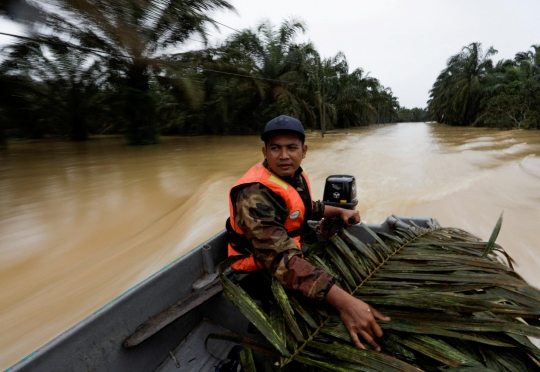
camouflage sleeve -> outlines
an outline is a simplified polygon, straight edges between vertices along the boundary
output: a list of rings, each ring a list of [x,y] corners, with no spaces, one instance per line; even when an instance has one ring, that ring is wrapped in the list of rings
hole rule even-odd
[[[334,278],[329,274],[313,266],[302,258],[302,253],[295,241],[288,236],[283,224],[284,220],[288,215],[288,211],[283,202],[268,190],[265,186],[258,184],[253,184],[244,187],[237,192],[235,203],[235,221],[244,232],[251,245],[254,256],[264,265],[271,275],[277,278],[285,288],[300,292],[305,296],[323,301],[334,282]]]
[[[312,220],[316,221],[320,220],[324,217],[324,213],[325,205],[322,201],[315,201],[313,202],[312,203],[312,212],[310,218]]]

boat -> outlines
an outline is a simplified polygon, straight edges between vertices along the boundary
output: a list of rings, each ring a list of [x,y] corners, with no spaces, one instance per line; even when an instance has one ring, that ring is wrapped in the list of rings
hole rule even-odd
[[[127,291],[74,326],[6,370],[10,372],[61,371],[183,371],[214,371],[216,366],[226,358],[234,344],[221,340],[206,340],[210,334],[233,333],[252,338],[263,337],[249,332],[249,321],[229,301],[222,291],[214,264],[224,261],[227,255],[227,233],[223,230],[178,259]],[[397,228],[406,229],[414,225],[425,227],[437,224],[436,219],[421,217],[397,217],[391,216],[382,223],[366,225],[374,232],[392,234]],[[372,244],[376,240],[360,225],[354,225],[346,229],[362,242]]]

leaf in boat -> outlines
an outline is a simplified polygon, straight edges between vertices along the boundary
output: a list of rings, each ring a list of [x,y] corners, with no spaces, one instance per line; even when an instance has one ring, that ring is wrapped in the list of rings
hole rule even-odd
[[[345,229],[343,232],[343,238],[351,244],[354,249],[362,255],[369,258],[374,264],[378,265],[380,262],[379,257],[374,253],[372,249],[369,248],[363,243]]]
[[[289,302],[287,295],[280,282],[276,278],[272,278],[272,292],[276,300],[283,312],[284,317],[287,324],[298,342],[303,342],[304,338],[297,322],[294,315],[294,312]]]
[[[379,235],[367,227],[363,226],[376,243],[366,244],[345,229],[340,237],[336,237],[307,255],[307,259],[316,266],[335,275],[337,284],[392,318],[392,322],[380,324],[386,334],[380,341],[384,352],[357,349],[352,343],[348,332],[333,309],[318,302],[295,297],[295,294],[286,292],[276,280],[273,286],[274,299],[281,310],[271,309],[270,323],[280,346],[286,345],[289,356],[280,351],[273,358],[281,367],[293,362],[305,364],[306,370],[353,371],[466,371],[517,371],[540,370],[540,351],[526,336],[540,337],[540,300],[540,290],[530,286],[508,266],[502,263],[499,253],[506,255],[509,264],[512,260],[501,247],[495,243],[496,233],[487,243],[462,230],[442,227],[435,223],[428,228],[415,226],[406,230],[403,224],[389,235]],[[500,218],[493,232],[500,231]],[[246,314],[255,310],[239,308]],[[302,334],[302,339],[292,336]],[[276,348],[275,342],[268,340]]]
[[[252,350],[248,348],[245,349],[240,352],[240,355],[241,362],[243,369],[244,372],[257,372],[252,352]]]
[[[304,309],[296,298],[290,296],[289,300],[291,304],[294,309],[305,321],[311,328],[317,328],[317,325],[318,326],[316,322],[308,312]]]
[[[308,358],[301,356],[296,357],[297,361],[306,365],[323,368],[323,370],[339,372],[349,372],[352,370],[351,366],[338,361],[330,361],[332,362],[316,360]]]
[[[401,343],[409,348],[419,352],[452,367],[456,367],[464,365],[477,366],[482,366],[479,362],[467,356],[447,343],[439,339],[436,339],[426,335],[415,335],[407,337],[399,338],[394,336],[394,341]]]
[[[243,289],[236,285],[224,275],[220,274],[220,280],[221,280],[224,292],[229,299],[237,308],[241,309],[242,313],[256,326],[272,345],[284,356],[289,356],[290,354],[286,347],[277,335],[275,330],[271,326],[268,318]]]
[[[359,349],[353,346],[332,344],[331,345],[314,342],[309,342],[308,346],[334,356],[341,360],[343,360],[358,364],[380,371],[386,371],[417,372],[419,369],[409,364],[382,353],[366,350]]]
[[[356,283],[351,272],[344,261],[342,259],[337,251],[331,250],[330,249],[329,253],[332,259],[335,263],[335,266],[340,273],[341,273],[344,280],[343,284],[346,284],[350,289],[355,288],[357,284]]]
[[[352,343],[352,340],[349,333],[346,329],[344,325],[340,322],[340,323],[333,325],[327,325],[321,328],[321,333],[327,334],[342,340]]]
[[[343,257],[342,257],[345,261],[349,267],[349,270],[352,276],[354,276],[357,282],[361,282],[363,278],[367,277],[368,275],[359,263],[355,257],[352,252],[343,240],[337,235],[336,235],[331,238],[331,240],[334,245],[339,251]]]
[[[386,245],[378,235],[374,232],[366,225],[362,222],[359,224],[370,234],[385,251],[389,254],[393,253],[393,250]]]
[[[485,337],[470,333],[452,331],[437,327],[438,326],[427,325],[420,323],[411,324],[407,323],[403,323],[392,319],[392,321],[387,323],[380,323],[381,329],[386,330],[390,329],[398,331],[428,335],[433,335],[449,337],[458,339],[469,340],[494,346],[511,347],[515,345],[495,339]]]
[[[286,340],[285,333],[286,335],[285,324],[285,320],[282,314],[281,309],[277,303],[273,303],[271,307],[270,312],[270,322],[272,327],[275,331],[280,341],[284,344],[286,344]]]
[[[484,257],[491,252],[491,248],[492,249],[500,231],[502,224],[503,214],[502,212],[491,235],[483,253]]]

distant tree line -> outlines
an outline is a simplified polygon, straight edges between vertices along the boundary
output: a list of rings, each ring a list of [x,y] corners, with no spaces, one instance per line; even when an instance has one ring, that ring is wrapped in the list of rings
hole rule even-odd
[[[415,107],[411,109],[404,107],[400,107],[398,111],[398,117],[397,122],[425,122],[430,120],[430,116],[427,108],[421,108]]]
[[[264,124],[274,116],[285,114],[298,118],[309,128],[321,128],[325,117],[325,129],[366,125],[397,120],[399,105],[391,90],[359,68],[351,72],[344,52],[329,58],[322,58],[313,44],[295,42],[295,36],[306,32],[305,24],[292,18],[276,27],[265,21],[253,29],[239,30],[219,45],[210,47],[207,43],[207,25],[216,24],[207,15],[210,11],[234,9],[227,0],[203,0],[195,2],[183,0],[158,1],[114,0],[90,1],[52,0],[43,5],[38,1],[10,0],[0,5],[0,15],[25,24],[29,30],[27,39],[19,39],[3,49],[0,67],[0,136],[35,138],[53,135],[74,140],[86,140],[90,134],[124,133],[131,144],[154,144],[160,135],[241,134],[259,133]],[[193,41],[194,35],[201,42],[202,50],[172,54],[174,48]]]
[[[429,114],[434,120],[452,125],[467,126],[482,126],[502,128],[540,129],[540,45],[533,45],[530,51],[516,53],[514,60],[503,59],[495,64],[491,58],[497,51],[492,47],[483,52],[481,43],[473,43],[468,46],[464,47],[461,52],[451,57],[447,62],[447,66],[439,75],[430,92],[430,99],[428,103]]]

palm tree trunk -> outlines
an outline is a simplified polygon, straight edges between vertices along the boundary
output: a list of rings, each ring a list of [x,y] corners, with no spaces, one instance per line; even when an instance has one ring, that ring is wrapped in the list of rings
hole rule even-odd
[[[126,120],[127,136],[128,140],[131,145],[144,145],[157,143],[158,137],[158,128],[155,119],[155,103],[153,99],[150,95],[149,78],[146,65],[132,65],[128,71],[127,86],[124,91],[123,103],[124,107],[124,119]]]

